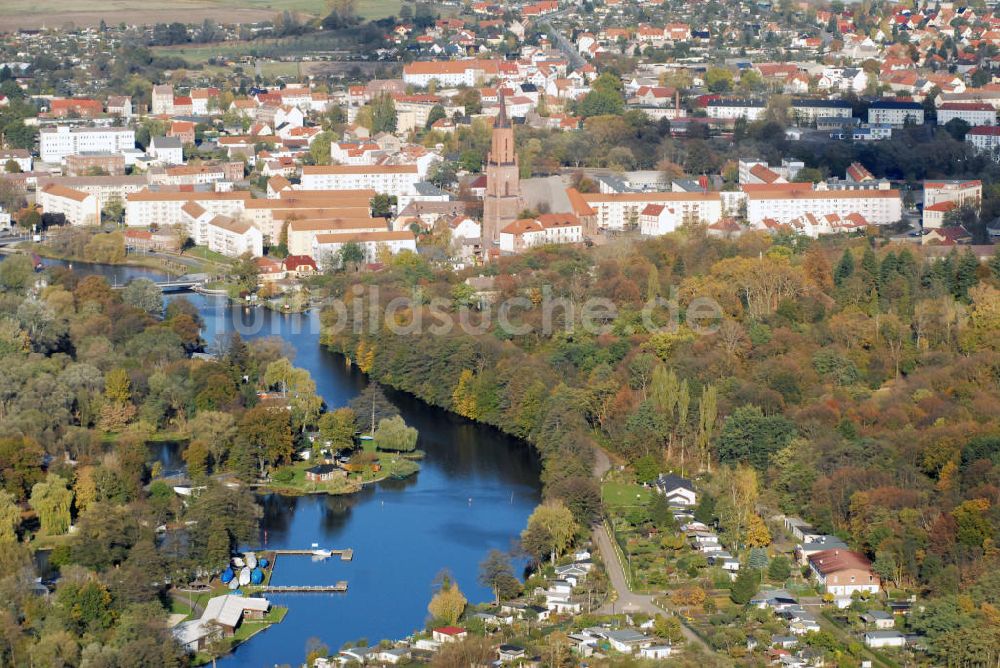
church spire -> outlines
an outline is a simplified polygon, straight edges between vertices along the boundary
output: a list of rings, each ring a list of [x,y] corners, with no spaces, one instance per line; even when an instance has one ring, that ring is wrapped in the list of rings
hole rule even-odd
[[[497,118],[495,128],[510,128],[510,122],[506,112],[505,97],[502,87],[499,90],[499,112]]]

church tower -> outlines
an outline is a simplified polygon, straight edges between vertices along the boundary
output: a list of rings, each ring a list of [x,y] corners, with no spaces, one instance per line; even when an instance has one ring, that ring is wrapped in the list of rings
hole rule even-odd
[[[499,244],[499,233],[501,229],[514,220],[521,209],[518,159],[515,150],[513,128],[507,115],[504,97],[501,91],[500,96],[500,108],[492,134],[491,149],[486,162],[486,190],[484,200],[482,235],[483,250],[488,251]]]

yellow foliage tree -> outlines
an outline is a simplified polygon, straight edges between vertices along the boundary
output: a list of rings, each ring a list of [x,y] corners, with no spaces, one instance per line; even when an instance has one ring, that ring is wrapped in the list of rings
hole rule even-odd
[[[477,419],[478,410],[476,398],[472,392],[472,386],[474,379],[474,375],[472,371],[468,369],[464,369],[461,373],[457,384],[452,394],[453,408],[458,414],[471,419]]]
[[[356,351],[356,362],[360,370],[365,373],[369,373],[374,365],[375,355],[376,349],[374,345],[370,346],[365,340],[361,340],[358,345]]]
[[[772,539],[770,532],[760,515],[752,514],[749,519],[746,535],[746,542],[749,547],[766,547],[771,543]]]
[[[697,606],[703,604],[706,599],[706,593],[701,587],[693,586],[675,590],[671,595],[673,602],[680,606]]]
[[[455,624],[463,613],[467,604],[467,600],[454,582],[446,581],[432,598],[428,606],[428,611],[435,619],[439,619],[451,624]]]

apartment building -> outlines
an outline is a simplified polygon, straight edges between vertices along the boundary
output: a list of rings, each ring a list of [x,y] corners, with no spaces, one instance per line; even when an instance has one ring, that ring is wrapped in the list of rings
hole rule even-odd
[[[499,231],[499,246],[502,253],[518,253],[538,245],[578,243],[583,241],[583,227],[581,221],[574,214],[544,214],[535,218],[514,220]]]
[[[380,217],[376,219],[359,217],[355,218],[329,217],[328,218],[298,219],[289,221],[287,232],[289,253],[293,255],[312,255],[314,248],[314,243],[317,237],[327,235],[362,234],[383,232],[387,231],[386,221]]]
[[[37,203],[46,214],[63,214],[69,224],[76,226],[97,226],[100,222],[100,208],[96,197],[81,191],[55,184],[49,184],[37,192]]]
[[[885,125],[896,127],[902,127],[907,124],[920,125],[924,124],[924,111],[923,106],[916,102],[910,101],[886,100],[877,100],[871,104],[868,110],[868,122],[870,126]]]
[[[198,185],[209,184],[227,180],[227,170],[223,164],[215,165],[201,165],[179,166],[150,169],[148,175],[149,183],[154,184],[180,186],[187,185]]]
[[[641,226],[642,212],[651,204],[664,206],[673,210],[674,220],[686,222],[713,224],[723,216],[723,201],[719,192],[695,192],[581,193],[571,188],[567,192],[573,211],[583,224],[585,235],[599,229],[616,231]],[[646,226],[651,234],[659,229]]]
[[[89,152],[101,152],[120,153],[126,149],[135,148],[135,132],[132,128],[110,127],[86,127],[72,128],[65,126],[41,128],[39,135],[39,153],[42,161],[56,163],[61,162],[67,155]]]
[[[902,216],[902,200],[898,190],[885,189],[855,190],[836,190],[816,189],[809,184],[790,183],[786,184],[749,184],[740,186],[746,197],[746,218],[751,225],[760,226],[769,218],[780,224],[786,224],[810,214],[817,217],[821,217],[833,214],[845,219],[852,214],[859,214],[871,225],[884,225],[899,221]]]
[[[38,189],[44,188],[47,184],[56,184],[84,192],[95,196],[98,200],[98,207],[103,210],[112,202],[124,204],[128,195],[132,193],[136,193],[148,187],[148,182],[146,176],[83,176],[81,177],[58,177],[42,178],[38,180]]]
[[[188,202],[194,202],[213,215],[224,215],[235,217],[243,211],[247,202],[251,200],[251,194],[245,191],[231,192],[158,191],[157,191],[142,190],[128,195],[126,200],[125,215],[126,225],[130,227],[147,227],[154,224],[161,225],[186,224],[182,209]]]
[[[25,149],[8,149],[6,150],[0,150],[0,169],[6,170],[5,168],[7,163],[12,161],[19,167],[22,172],[28,172],[32,171],[33,165],[33,158],[30,152]]]
[[[943,226],[947,215],[953,211],[963,206],[970,206],[979,212],[982,199],[982,182],[978,180],[938,180],[924,182],[924,195],[922,224],[925,229],[935,229]]]
[[[763,117],[766,109],[766,104],[763,100],[747,99],[722,98],[709,101],[706,108],[707,116],[714,119],[728,119],[732,120],[743,118],[749,121],[756,121]]]
[[[152,98],[151,113],[154,115],[168,115],[173,114],[174,102],[174,91],[172,85],[154,85],[152,91]]]
[[[971,128],[965,137],[965,141],[972,145],[978,152],[994,152],[1000,145],[1000,126],[991,125],[987,126],[980,126]]]
[[[992,126],[996,125],[997,114],[996,110],[992,105],[980,102],[943,102],[937,109],[937,125],[944,125],[954,119],[963,120],[971,126]]]
[[[405,164],[401,165],[347,165],[325,166],[303,166],[300,190],[372,190],[378,193],[396,196],[406,195],[415,193],[415,184],[421,180],[417,164]]]
[[[246,202],[243,216],[261,230],[265,237],[273,243],[279,239],[285,223],[294,219],[307,220],[338,218],[356,220],[370,220],[370,201],[376,192],[369,190],[359,191],[283,191],[280,198],[253,199]]]
[[[122,153],[99,152],[85,152],[65,156],[65,175],[72,177],[88,176],[96,173],[111,176],[123,176],[125,172],[125,157]]]
[[[381,231],[375,232],[325,234],[316,235],[311,255],[315,259],[323,270],[337,265],[337,254],[344,245],[351,243],[356,244],[362,248],[367,262],[373,262],[378,259],[380,251],[384,249],[393,255],[405,250],[416,252],[415,236],[409,231]]]
[[[810,99],[793,99],[791,103],[791,112],[798,125],[808,125],[815,124],[818,119],[847,119],[852,117],[852,106],[847,100]]]
[[[432,81],[436,81],[439,86],[454,86],[465,85],[471,87],[480,86],[498,76],[500,69],[500,61],[494,60],[468,59],[470,60],[438,61],[418,61],[404,65],[403,72],[403,80],[406,84],[424,88]]]
[[[982,199],[982,180],[936,180],[924,182],[924,207],[930,206],[945,201],[955,202],[959,206],[968,204],[978,208]]]
[[[263,236],[259,230],[247,222],[223,215],[216,215],[209,220],[207,226],[207,245],[210,250],[224,255],[228,257],[238,257],[249,252],[253,257],[263,257]]]

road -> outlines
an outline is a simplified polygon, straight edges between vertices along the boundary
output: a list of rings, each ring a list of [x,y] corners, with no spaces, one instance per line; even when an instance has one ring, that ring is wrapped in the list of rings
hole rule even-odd
[[[586,61],[572,43],[559,31],[552,25],[551,21],[561,17],[569,12],[567,8],[547,16],[541,25],[554,37],[556,43],[555,46],[565,54],[571,66],[575,69],[579,69],[585,65]]]
[[[672,610],[662,608],[655,604],[651,595],[634,593],[630,588],[621,561],[604,524],[600,523],[592,526],[593,540],[599,551],[609,578],[610,583],[616,594],[614,601],[610,601],[597,610],[597,614],[612,614],[624,612],[641,612],[650,615],[663,614]],[[611,462],[606,452],[600,447],[596,448],[593,475],[600,481],[611,468]],[[685,640],[710,652],[714,650],[681,621],[681,630]]]

